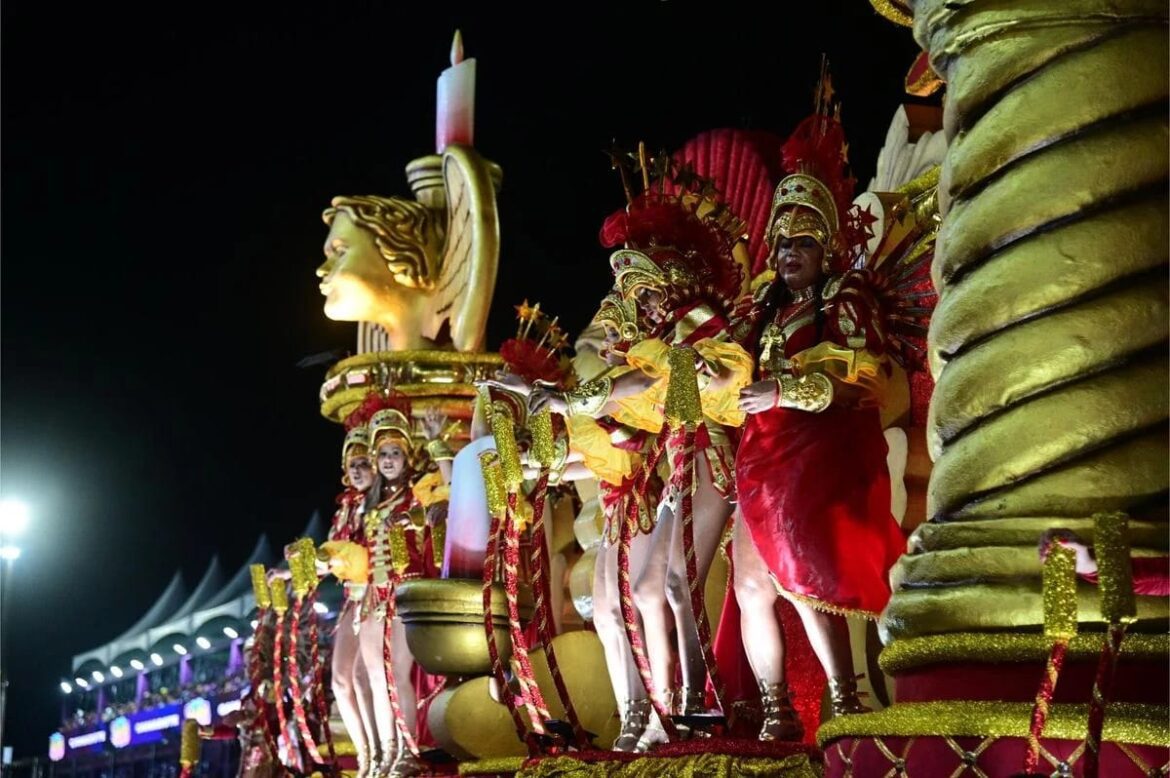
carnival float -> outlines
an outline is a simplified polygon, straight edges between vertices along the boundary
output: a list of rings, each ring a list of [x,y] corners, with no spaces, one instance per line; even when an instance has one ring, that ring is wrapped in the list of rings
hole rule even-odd
[[[475,60],[464,58],[458,35],[439,83],[436,152],[405,165],[410,196],[340,195],[325,210],[325,261],[317,271],[327,318],[357,323],[357,352],[327,370],[319,411],[339,426],[343,490],[329,532],[288,544],[283,565],[253,565],[255,612],[244,704],[229,722],[184,730],[183,772],[199,772],[198,738],[239,737],[247,744],[240,775],[729,776],[1166,775],[1170,766],[1167,529],[1167,71],[1166,6],[1147,3],[871,0],[875,9],[922,45],[922,57],[907,65],[906,90],[939,106],[895,107],[873,181],[859,188],[848,172],[847,129],[824,62],[809,117],[782,135],[712,128],[670,152],[613,148],[615,212],[598,228],[614,283],[588,329],[573,339],[554,315],[556,298],[517,302],[517,335],[487,351],[486,316],[503,269],[496,195],[504,174],[473,145]],[[332,635],[318,625],[317,590],[341,583]]]

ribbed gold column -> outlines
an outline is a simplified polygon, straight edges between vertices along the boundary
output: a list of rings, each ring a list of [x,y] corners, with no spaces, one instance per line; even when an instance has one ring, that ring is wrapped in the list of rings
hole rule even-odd
[[[928,522],[913,538],[913,551],[894,570],[895,595],[882,622],[887,635],[896,638],[943,632],[1024,628],[1042,623],[1036,539],[1047,527],[1068,526],[1092,540],[1091,513],[1110,510],[1130,511],[1136,553],[1166,552],[1165,507],[1168,488],[1168,255],[1167,8],[1163,0],[924,0],[914,3],[914,34],[948,84],[944,121],[950,144],[938,190],[942,215],[933,272],[940,299],[930,330],[930,365],[937,382],[928,425],[928,443],[935,462],[928,493]],[[1165,599],[1142,598],[1139,617],[1164,623],[1168,613]],[[1095,589],[1082,592],[1081,620],[1098,618]]]

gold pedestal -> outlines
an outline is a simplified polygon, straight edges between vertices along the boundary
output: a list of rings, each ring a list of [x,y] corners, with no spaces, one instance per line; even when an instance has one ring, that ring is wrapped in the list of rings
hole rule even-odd
[[[470,420],[475,394],[475,383],[490,377],[503,366],[502,359],[495,353],[468,353],[440,350],[363,353],[340,361],[329,370],[319,393],[322,415],[331,421],[342,422],[365,398],[371,391],[392,390],[411,397],[413,418],[420,419],[434,406],[451,419]],[[465,442],[467,428],[461,431]]]

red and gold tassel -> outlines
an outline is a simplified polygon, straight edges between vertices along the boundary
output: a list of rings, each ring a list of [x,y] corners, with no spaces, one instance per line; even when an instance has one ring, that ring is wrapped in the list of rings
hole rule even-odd
[[[285,580],[277,578],[270,587],[272,606],[276,615],[274,628],[273,667],[273,690],[279,728],[279,732],[283,735],[287,732],[287,714],[283,703],[284,689],[283,671],[284,657],[284,629],[285,615],[289,607]],[[278,757],[287,767],[291,761],[286,759],[289,754],[281,754],[278,749]]]
[[[1128,625],[1136,615],[1136,602],[1134,596],[1132,566],[1127,529],[1128,517],[1121,513],[1094,515],[1094,548],[1098,566],[1100,604],[1102,616],[1109,625],[1095,675],[1090,705],[1083,772],[1084,778],[1098,778],[1101,740],[1106,710],[1111,699],[1118,654]]]
[[[533,730],[538,735],[546,734],[545,724],[551,717],[536,680],[528,654],[527,640],[521,623],[518,604],[519,534],[516,519],[519,496],[514,492],[508,492],[508,508],[505,520],[503,561],[504,585],[516,675],[521,689],[521,697],[528,711]]]
[[[311,538],[303,538],[297,541],[298,557],[302,567],[302,576],[308,588],[306,599],[307,614],[309,619],[308,636],[310,651],[310,663],[313,670],[312,693],[320,728],[331,760],[336,758],[331,729],[329,723],[329,710],[324,687],[324,670],[319,651],[319,620],[316,610],[318,576],[316,568],[317,551]]]
[[[669,708],[664,693],[667,689],[656,689],[639,622],[639,617],[633,601],[629,558],[633,535],[638,522],[639,506],[638,499],[644,497],[652,475],[658,466],[664,451],[668,431],[664,428],[652,443],[641,469],[617,509],[622,511],[619,535],[619,543],[617,559],[618,571],[619,603],[626,636],[640,676],[648,696],[668,737],[672,737],[676,734],[671,719],[672,712]]]
[[[577,743],[582,747],[588,748],[589,741],[573,704],[559,666],[553,644],[555,622],[551,604],[550,557],[544,529],[545,504],[547,496],[548,473],[546,464],[534,490],[534,512],[531,533],[532,540],[531,563],[538,639],[544,646],[547,661],[556,692],[561,702]]]
[[[1040,742],[1069,641],[1077,632],[1077,614],[1075,556],[1074,551],[1055,542],[1050,545],[1043,567],[1043,592],[1044,632],[1053,642],[1043,678],[1036,695],[1027,738],[1027,748],[1024,760],[1024,773],[1034,773],[1039,762]]]
[[[520,742],[527,742],[527,730],[519,714],[517,703],[507,683],[507,678],[496,640],[492,607],[492,589],[495,578],[500,545],[502,523],[507,507],[503,477],[496,451],[482,452],[479,457],[484,479],[487,502],[491,519],[488,536],[483,575],[482,604],[487,647],[493,675],[499,687],[501,699],[509,713]]]
[[[693,498],[697,485],[697,473],[696,430],[704,421],[700,395],[695,368],[696,354],[692,348],[674,347],[669,354],[670,376],[663,413],[676,441],[681,438],[681,453],[678,461],[672,462],[674,487],[679,493],[684,558],[691,603],[704,663],[719,706],[723,693],[717,673],[709,623],[705,613],[704,582],[699,579],[694,541],[694,526]]]

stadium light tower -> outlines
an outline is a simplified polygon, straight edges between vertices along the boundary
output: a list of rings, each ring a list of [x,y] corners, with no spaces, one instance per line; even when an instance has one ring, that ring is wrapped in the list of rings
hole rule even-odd
[[[23,534],[29,523],[30,517],[30,509],[26,503],[18,499],[8,498],[0,501],[0,658],[7,655],[6,637],[9,630],[3,622],[4,616],[9,610],[7,606],[12,568],[21,551],[14,541]],[[7,668],[0,664],[0,747],[6,743],[4,736],[8,680]]]

